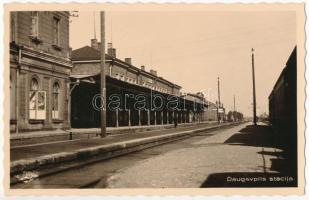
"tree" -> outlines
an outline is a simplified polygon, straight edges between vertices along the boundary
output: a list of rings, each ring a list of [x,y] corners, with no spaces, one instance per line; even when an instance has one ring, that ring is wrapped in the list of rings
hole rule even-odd
[[[243,114],[239,112],[235,111],[229,111],[227,115],[227,120],[231,122],[234,121],[242,121],[243,119]]]

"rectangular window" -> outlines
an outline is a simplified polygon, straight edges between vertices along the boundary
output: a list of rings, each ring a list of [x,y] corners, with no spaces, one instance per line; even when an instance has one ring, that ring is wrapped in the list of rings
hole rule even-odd
[[[39,91],[38,94],[37,113],[37,119],[45,119],[46,117],[46,92],[44,91]]]
[[[9,19],[11,20],[10,23],[11,23],[10,26],[11,31],[10,32],[10,40],[11,42],[16,40],[16,12],[11,12],[10,15],[11,18]]]
[[[32,12],[31,17],[31,36],[35,38],[38,38],[39,36],[39,16],[37,10],[36,12]]]
[[[59,98],[59,94],[57,93],[53,93],[53,103],[52,118],[54,119],[58,119],[59,117],[59,104],[58,100]]]
[[[32,119],[36,119],[36,111],[37,95],[36,96],[37,91],[30,91],[29,96],[30,96],[29,101],[29,118]]]
[[[152,84],[153,82],[153,80],[149,78],[147,78],[147,81]]]
[[[44,91],[30,91],[29,94],[29,119],[42,120],[46,119],[46,92]]]
[[[53,17],[53,44],[59,46],[60,46],[59,37],[60,37],[59,32],[59,25],[60,19],[56,17]]]
[[[109,76],[112,76],[112,65],[110,65],[109,68]]]

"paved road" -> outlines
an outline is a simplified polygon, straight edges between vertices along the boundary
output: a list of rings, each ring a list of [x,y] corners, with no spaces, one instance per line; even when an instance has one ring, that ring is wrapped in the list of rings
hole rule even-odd
[[[101,188],[186,188],[211,187],[216,185],[209,184],[211,177],[217,185],[220,176],[214,176],[228,173],[232,178],[244,173],[248,176],[259,177],[266,173],[270,175],[277,174],[277,170],[273,168],[273,161],[279,158],[280,150],[273,147],[270,135],[269,128],[265,126],[260,126],[258,131],[247,125],[250,124],[243,124],[238,126],[230,128],[223,128],[218,130],[203,132],[194,137],[155,147],[138,152],[104,161],[84,167],[36,179],[26,184],[22,184],[14,185],[13,188],[76,188],[80,187]]]

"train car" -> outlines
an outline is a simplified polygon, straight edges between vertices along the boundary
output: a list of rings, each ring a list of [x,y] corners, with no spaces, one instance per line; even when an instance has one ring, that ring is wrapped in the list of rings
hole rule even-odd
[[[296,157],[297,143],[297,79],[297,51],[295,47],[288,60],[285,67],[281,73],[272,90],[269,96],[269,116],[272,127],[276,136],[275,138],[278,146],[282,148],[288,156]]]

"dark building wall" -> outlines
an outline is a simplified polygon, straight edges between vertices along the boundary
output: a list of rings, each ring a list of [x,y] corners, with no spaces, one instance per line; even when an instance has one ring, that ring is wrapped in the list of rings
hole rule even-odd
[[[188,101],[185,101],[187,110],[183,110],[184,106],[183,105],[184,99],[179,98],[179,111],[168,111],[166,107],[162,109],[154,110],[154,106],[150,106],[151,95],[159,94],[157,92],[152,94],[150,90],[137,85],[132,84],[107,76],[106,79],[106,100],[107,110],[106,121],[108,127],[123,126],[153,125],[170,124],[174,122],[174,115],[178,119],[178,123],[185,123],[203,121],[200,106],[197,106],[196,110],[193,109],[192,102]],[[72,93],[71,121],[73,128],[84,128],[99,127],[100,123],[100,111],[94,108],[93,103],[92,105],[95,96],[100,93],[99,81],[100,79],[98,74],[97,76],[92,77],[95,82],[91,83],[84,79],[74,89]],[[134,96],[143,94],[146,98],[147,104],[145,108],[147,110],[138,110],[133,107],[136,100],[126,97],[126,94],[130,94]],[[121,100],[121,104],[118,111],[114,110],[108,106],[111,100],[110,97],[115,94],[120,96]],[[195,121],[189,121],[189,113],[195,113]],[[166,106],[166,102],[168,95],[163,93],[159,93],[163,96],[164,105]],[[128,116],[130,111],[130,117]]]

